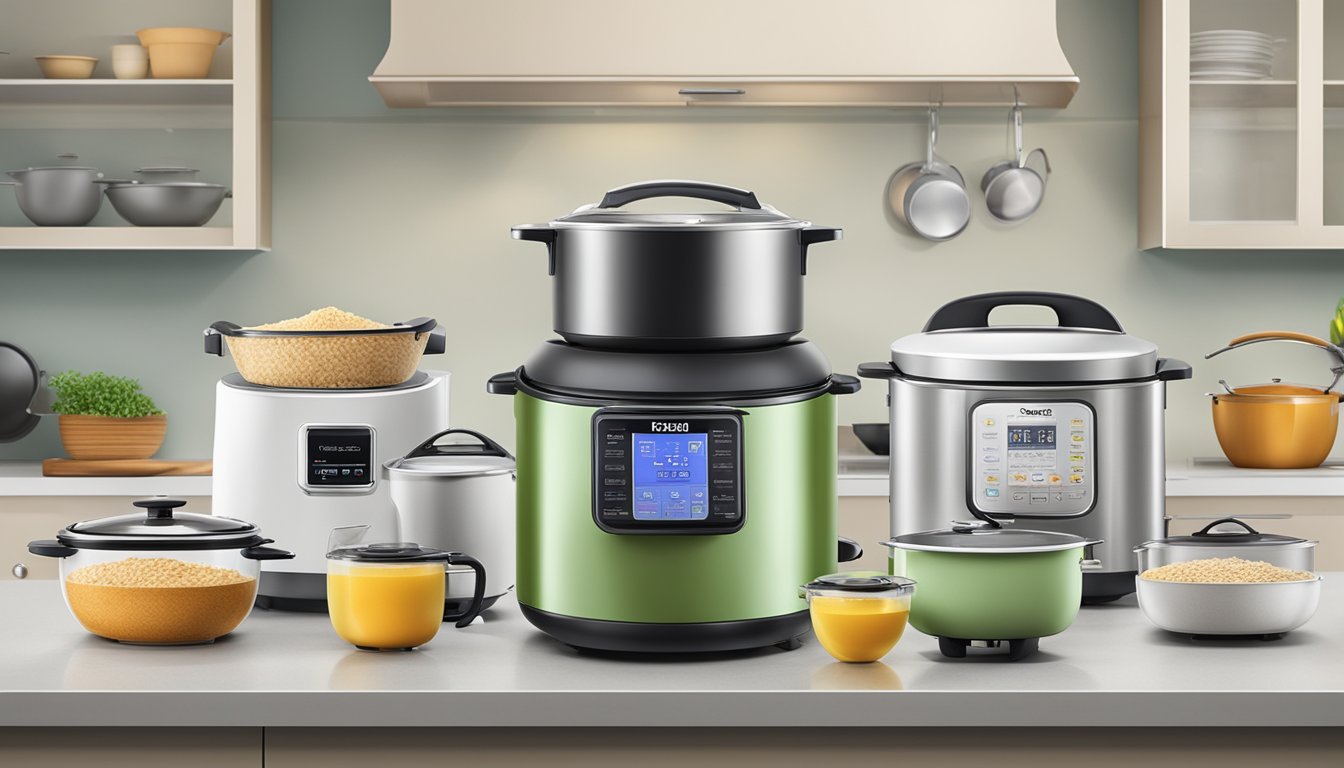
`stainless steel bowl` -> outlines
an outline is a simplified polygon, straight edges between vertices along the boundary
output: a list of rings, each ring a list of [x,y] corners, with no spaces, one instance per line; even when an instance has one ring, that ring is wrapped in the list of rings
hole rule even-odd
[[[198,182],[168,182],[160,183],[118,182],[106,185],[106,195],[116,211],[129,223],[139,226],[172,226],[183,227],[202,226],[214,216],[224,199],[232,195],[224,185]]]
[[[1171,632],[1196,635],[1279,635],[1296,629],[1308,621],[1316,611],[1320,599],[1321,576],[1310,580],[1283,582],[1248,583],[1194,583],[1159,581],[1136,577],[1138,602],[1145,617],[1160,628]]]

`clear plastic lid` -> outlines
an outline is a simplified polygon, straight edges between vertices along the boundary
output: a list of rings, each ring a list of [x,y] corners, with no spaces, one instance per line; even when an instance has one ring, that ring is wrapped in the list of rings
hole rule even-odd
[[[834,592],[853,593],[852,597],[862,597],[866,594],[880,593],[884,598],[894,594],[907,594],[913,592],[917,582],[907,578],[878,572],[851,572],[824,575],[804,585],[803,589],[812,592]]]

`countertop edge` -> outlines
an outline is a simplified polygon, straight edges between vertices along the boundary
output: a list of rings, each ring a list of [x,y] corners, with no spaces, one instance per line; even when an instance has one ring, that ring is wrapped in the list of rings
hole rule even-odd
[[[611,691],[503,691],[183,692],[73,690],[57,692],[0,692],[0,727],[68,726],[87,727],[185,726],[252,727],[486,727],[503,725],[529,727],[932,727],[943,726],[1028,727],[1344,727],[1344,692],[1226,691],[1169,692],[1165,691],[1080,692],[1076,691]]]

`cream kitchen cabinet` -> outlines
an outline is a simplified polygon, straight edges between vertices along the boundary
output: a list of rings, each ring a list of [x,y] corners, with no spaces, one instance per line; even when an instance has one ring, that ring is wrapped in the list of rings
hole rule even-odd
[[[120,219],[106,200],[94,221],[83,227],[43,227],[32,225],[20,211],[12,188],[0,188],[0,249],[265,250],[270,248],[270,139],[269,40],[270,6],[268,0],[59,0],[0,0],[0,18],[5,20],[0,47],[11,54],[0,58],[0,169],[67,164],[97,166],[109,178],[124,178],[140,166],[184,165],[201,170],[200,180],[226,184],[233,194],[207,224],[200,227],[136,227]],[[116,80],[111,73],[110,45],[134,42],[136,29],[159,26],[195,26],[225,30],[231,35],[216,52],[208,78]],[[42,77],[32,57],[52,53],[91,55],[100,59],[90,80],[51,80]],[[77,153],[77,161],[57,162],[57,153]]]
[[[1139,246],[1145,249],[1319,249],[1344,247],[1344,87],[1344,0],[1142,0],[1140,7],[1140,107]],[[1247,76],[1245,43],[1210,44],[1206,39],[1192,60],[1191,34],[1232,30],[1244,41],[1253,32],[1274,43],[1271,70]]]

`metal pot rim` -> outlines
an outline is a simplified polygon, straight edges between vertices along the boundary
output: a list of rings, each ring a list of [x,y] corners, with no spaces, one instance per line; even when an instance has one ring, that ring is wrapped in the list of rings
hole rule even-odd
[[[915,551],[981,555],[1000,555],[1051,552],[1080,549],[1102,543],[1098,540],[1075,537],[1079,540],[1046,545],[1024,546],[1012,546],[988,548],[977,548],[915,543],[900,540],[906,537],[938,532],[940,531],[927,531],[918,533],[901,535],[882,542],[883,546],[891,548]],[[1046,532],[1031,531],[1035,533],[1048,533]],[[1069,534],[1057,534],[1064,537]]]

